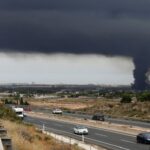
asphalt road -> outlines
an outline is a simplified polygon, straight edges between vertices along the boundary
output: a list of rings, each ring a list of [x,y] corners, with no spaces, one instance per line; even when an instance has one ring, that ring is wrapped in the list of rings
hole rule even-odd
[[[105,119],[106,121],[119,124],[129,125],[141,127],[146,128],[150,128],[150,122],[146,122],[138,121],[129,120],[117,118],[111,118],[106,116]],[[79,114],[71,113],[63,112],[63,115],[72,116],[80,118],[84,118],[91,119],[92,117],[91,115]],[[33,107],[32,110],[37,112],[41,112],[51,114],[52,112],[53,111],[48,108],[42,107]]]
[[[117,132],[113,132],[108,130],[100,129],[92,127],[88,127],[89,133],[89,134],[85,136],[85,142],[86,142],[97,145],[103,146],[108,149],[111,150],[150,150],[150,145],[140,144],[136,143],[136,137],[130,135],[124,134]],[[75,124],[68,123],[60,121],[56,121],[48,119],[38,118],[30,117],[28,116],[24,118],[24,121],[30,123],[34,124],[37,126],[42,127],[44,123],[45,129],[45,130],[70,137],[76,139],[81,140],[81,136],[79,135],[75,135],[73,132],[73,126],[74,128]]]

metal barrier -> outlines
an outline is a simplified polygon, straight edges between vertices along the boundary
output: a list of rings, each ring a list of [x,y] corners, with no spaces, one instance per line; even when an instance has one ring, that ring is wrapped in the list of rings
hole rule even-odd
[[[4,150],[3,144],[1,140],[0,141],[0,150]]]
[[[1,138],[1,139],[3,146],[4,150],[12,150],[12,143],[10,138],[8,137],[3,137],[5,138]]]
[[[0,129],[0,150],[12,150],[12,146],[11,137],[10,139],[7,135],[7,130],[1,126]]]

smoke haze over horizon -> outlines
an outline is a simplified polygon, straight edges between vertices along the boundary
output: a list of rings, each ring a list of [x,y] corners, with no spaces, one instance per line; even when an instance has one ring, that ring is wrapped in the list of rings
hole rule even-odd
[[[22,54],[8,55],[0,53],[0,84],[15,83],[26,83],[49,84],[75,84],[80,85],[86,84],[107,85],[111,85],[115,86],[120,85],[129,85],[133,82],[133,78],[132,73],[134,66],[131,58],[129,59],[121,57],[107,57],[99,55],[84,55],[62,54],[54,54],[50,55],[38,54]]]
[[[101,54],[111,56],[115,56],[132,57],[135,65],[135,69],[133,73],[135,80],[134,88],[139,89],[144,89],[147,87],[146,80],[146,74],[149,68],[150,62],[149,58],[150,54],[150,4],[149,0],[110,0],[35,0],[0,0],[0,52],[11,53],[17,52],[30,54],[31,53],[42,53],[49,54],[58,53],[79,54],[77,55],[86,54]]]

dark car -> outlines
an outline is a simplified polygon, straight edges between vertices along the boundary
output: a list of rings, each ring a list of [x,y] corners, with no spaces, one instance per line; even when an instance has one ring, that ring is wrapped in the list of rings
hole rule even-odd
[[[92,120],[94,120],[105,121],[105,118],[103,114],[95,114],[94,116],[93,114]]]
[[[150,132],[145,132],[147,133],[142,133],[138,134],[136,138],[137,142],[137,143],[141,143],[150,144]]]

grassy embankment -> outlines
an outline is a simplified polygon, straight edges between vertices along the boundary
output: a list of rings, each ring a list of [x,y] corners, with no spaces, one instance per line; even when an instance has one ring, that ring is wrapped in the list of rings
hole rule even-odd
[[[62,143],[56,140],[49,136],[42,134],[42,132],[38,130],[33,126],[22,123],[18,118],[16,118],[14,113],[10,110],[4,107],[2,106],[4,105],[0,105],[0,120],[2,125],[6,128],[8,132],[8,136],[11,137],[12,141],[13,147],[15,150],[79,150],[79,148],[75,145],[71,146],[67,144]]]

